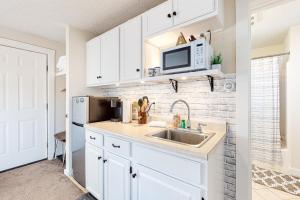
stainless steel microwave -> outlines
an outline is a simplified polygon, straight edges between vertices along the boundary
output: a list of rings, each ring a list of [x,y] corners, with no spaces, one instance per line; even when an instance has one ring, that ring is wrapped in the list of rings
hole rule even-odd
[[[186,44],[180,45],[173,48],[166,49],[161,52],[161,72],[164,74],[172,74],[179,73],[196,71],[205,70],[211,69],[211,63],[212,49],[208,42],[204,39],[199,39]]]

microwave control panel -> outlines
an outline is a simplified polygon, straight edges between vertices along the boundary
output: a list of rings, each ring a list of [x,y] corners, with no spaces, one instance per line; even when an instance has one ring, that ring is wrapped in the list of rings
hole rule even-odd
[[[204,40],[199,40],[195,41],[194,46],[194,61],[195,69],[209,69],[210,67],[210,62],[209,64],[210,59],[209,54],[210,45],[208,44],[206,40],[202,39]]]

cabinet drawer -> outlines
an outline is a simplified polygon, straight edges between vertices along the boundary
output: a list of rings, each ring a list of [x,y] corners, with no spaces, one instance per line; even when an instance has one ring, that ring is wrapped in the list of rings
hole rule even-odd
[[[114,153],[123,155],[128,156],[130,156],[130,142],[125,141],[117,138],[106,136],[105,135],[104,141],[104,145],[106,149]]]
[[[138,163],[168,175],[182,180],[192,184],[200,186],[205,184],[205,163],[198,162],[174,155],[154,149],[148,147],[143,145],[134,144],[132,148],[132,156],[134,160]]]
[[[103,145],[103,135],[98,133],[93,132],[88,130],[86,130],[86,142],[93,145],[97,147],[102,147]]]

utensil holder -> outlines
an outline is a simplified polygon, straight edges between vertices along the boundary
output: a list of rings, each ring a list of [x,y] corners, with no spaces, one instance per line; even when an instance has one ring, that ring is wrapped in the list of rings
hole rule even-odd
[[[146,124],[147,122],[147,114],[148,113],[139,111],[138,114],[138,124]]]

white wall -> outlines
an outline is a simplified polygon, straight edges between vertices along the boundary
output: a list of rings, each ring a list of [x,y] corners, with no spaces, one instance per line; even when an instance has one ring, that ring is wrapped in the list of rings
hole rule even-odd
[[[252,49],[251,52],[251,57],[254,58],[267,56],[271,56],[276,54],[280,54],[285,52],[285,45],[283,44],[276,44],[278,45],[273,45],[260,48]]]
[[[299,135],[300,125],[299,121],[300,117],[300,91],[299,93],[300,79],[299,77],[300,73],[300,42],[300,26],[295,26],[290,28],[288,37],[287,41],[289,48],[290,52],[290,56],[289,61],[287,65],[287,133],[288,131],[287,138],[287,143],[290,159],[291,170],[300,175],[300,161],[299,157],[300,147],[299,143],[300,139],[300,133]]]
[[[11,29],[3,27],[0,27],[0,37],[4,38],[18,41],[46,48],[50,49],[55,50],[56,54],[56,59],[57,61],[60,56],[65,54],[65,45],[62,43],[54,41],[38,36],[26,33],[21,32]]]
[[[89,95],[93,95],[97,94],[97,88],[86,88],[86,42],[95,36],[95,35],[70,26],[66,26],[66,54],[67,60],[66,89],[67,87],[66,96],[66,112],[67,116],[66,123],[66,166],[65,175],[72,175],[72,161],[71,142],[70,144],[71,138],[71,127],[72,105],[71,101],[73,96]]]
[[[224,27],[221,32],[219,32],[212,34],[212,45],[214,48],[216,52],[221,52],[223,59],[222,67],[222,71],[225,73],[235,73],[236,71],[236,31],[235,33],[236,27],[236,14],[235,10],[236,2],[235,0],[225,0],[224,3]]]

